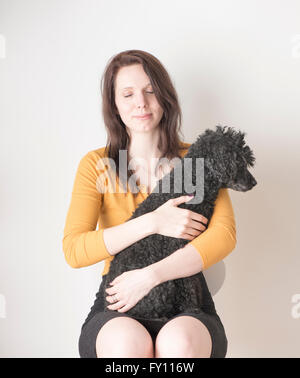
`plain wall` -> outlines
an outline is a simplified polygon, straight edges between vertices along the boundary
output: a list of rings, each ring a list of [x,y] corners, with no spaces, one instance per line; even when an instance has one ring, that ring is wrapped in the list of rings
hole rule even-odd
[[[141,49],[154,54],[168,70],[177,91],[182,109],[185,140],[190,143],[207,128],[214,128],[217,123],[234,127],[247,133],[246,141],[254,151],[257,163],[251,171],[259,184],[251,191],[246,193],[229,191],[235,213],[237,228],[237,244],[235,250],[221,262],[205,272],[228,337],[228,357],[300,357],[299,210],[300,62],[300,2],[290,0],[162,1],[46,0],[0,0],[0,103],[1,247],[0,286],[0,357],[78,357],[78,339],[81,326],[89,311],[100,283],[104,262],[82,269],[72,269],[65,261],[62,249],[63,230],[76,170],[80,160],[88,151],[105,146],[106,134],[101,113],[100,79],[107,61],[118,52],[129,49]]]

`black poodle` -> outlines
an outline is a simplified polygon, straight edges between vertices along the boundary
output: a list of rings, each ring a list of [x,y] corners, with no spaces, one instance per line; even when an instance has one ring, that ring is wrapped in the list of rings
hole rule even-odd
[[[189,194],[195,194],[194,198],[188,202],[179,205],[179,207],[189,209],[206,217],[209,221],[212,215],[219,188],[228,188],[239,191],[248,191],[256,185],[256,181],[247,168],[254,166],[255,158],[251,150],[245,143],[244,139],[245,133],[235,131],[232,127],[217,125],[215,131],[206,129],[190,147],[187,153],[173,169],[159,181],[153,191],[136,209],[130,219],[132,219],[153,211],[170,199]],[[141,318],[166,320],[182,312],[200,313],[214,306],[203,273],[201,272],[191,276],[164,282],[156,286],[132,308],[125,313],[130,316]],[[106,283],[103,288],[104,293],[110,282],[116,277],[127,271],[143,268],[164,258],[186,245],[190,240],[165,236],[158,234],[153,234],[136,242],[119,253],[111,261]],[[111,304],[105,300],[104,311],[113,311],[106,307]],[[184,163],[185,158],[189,165]],[[168,188],[168,194],[164,188]]]

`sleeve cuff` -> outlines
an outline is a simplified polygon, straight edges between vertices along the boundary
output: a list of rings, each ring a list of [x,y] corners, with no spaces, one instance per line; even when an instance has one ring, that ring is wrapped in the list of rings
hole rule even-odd
[[[103,234],[104,228],[101,228],[99,231],[99,235],[98,239],[99,243],[99,251],[103,251],[103,254],[104,258],[111,257],[113,257],[108,251],[104,242]]]
[[[198,252],[200,255],[203,261],[203,270],[206,269],[207,269],[208,261],[207,257],[203,250],[202,249],[201,247],[200,249],[197,243],[197,239],[196,241],[197,238],[194,239],[187,244],[189,244],[193,246]]]

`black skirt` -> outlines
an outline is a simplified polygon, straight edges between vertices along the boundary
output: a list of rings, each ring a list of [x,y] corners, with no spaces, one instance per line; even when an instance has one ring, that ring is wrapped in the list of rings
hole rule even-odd
[[[104,306],[107,294],[104,290],[106,278],[106,275],[104,275],[94,302],[94,304],[83,325],[82,324],[81,333],[79,339],[79,353],[81,358],[97,358],[96,349],[96,340],[101,327],[108,321],[113,318],[122,316],[132,318],[138,321],[147,329],[151,336],[153,341],[153,345],[155,345],[155,339],[160,329],[169,321],[179,316],[187,315],[192,316],[200,320],[207,328],[210,334],[212,341],[212,349],[210,358],[225,358],[227,351],[227,337],[222,323],[218,315],[215,310],[210,293],[207,291],[208,300],[211,305],[208,311],[204,311],[201,313],[196,313],[184,312],[177,314],[166,321],[164,321],[157,319],[147,319],[129,316],[125,313],[121,313],[114,310],[104,311]]]

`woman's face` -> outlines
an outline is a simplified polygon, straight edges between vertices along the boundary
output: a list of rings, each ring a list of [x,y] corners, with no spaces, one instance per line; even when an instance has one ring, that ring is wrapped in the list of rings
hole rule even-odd
[[[158,126],[163,114],[163,109],[159,104],[154,94],[150,81],[141,64],[136,64],[120,68],[116,76],[115,83],[115,103],[122,121],[125,123],[130,136],[133,132],[135,133],[148,132],[154,129]],[[138,118],[138,116],[146,115],[150,114],[149,118]]]

